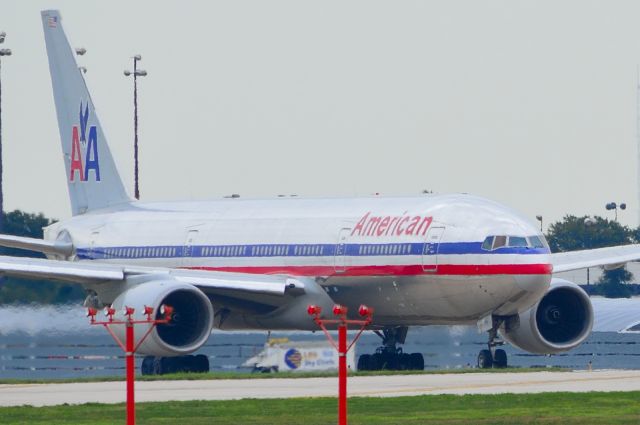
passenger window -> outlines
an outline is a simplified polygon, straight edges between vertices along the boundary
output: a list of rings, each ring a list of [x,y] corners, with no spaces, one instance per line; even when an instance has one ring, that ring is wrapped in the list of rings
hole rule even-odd
[[[496,236],[495,235],[492,249],[497,249],[506,246],[507,238],[506,236]]]
[[[489,251],[492,249],[494,238],[493,236],[488,236],[484,241],[482,245],[482,249],[485,250]]]

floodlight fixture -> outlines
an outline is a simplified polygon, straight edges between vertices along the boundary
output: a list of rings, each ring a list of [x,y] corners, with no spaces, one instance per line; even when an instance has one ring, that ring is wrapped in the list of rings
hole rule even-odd
[[[165,320],[170,320],[174,312],[174,308],[168,305],[163,304],[160,308],[160,314],[164,316]]]
[[[373,308],[367,306],[363,304],[360,306],[358,311],[360,316],[365,317],[369,317],[373,315]]]
[[[347,308],[347,307],[337,304],[335,306],[334,304],[333,311],[334,315],[338,316],[342,315],[346,315],[348,309]]]
[[[127,316],[130,320],[131,318],[135,312],[135,310],[133,307],[125,306],[123,311],[123,315]]]
[[[113,316],[115,315],[116,311],[114,308],[110,307],[105,307],[104,312],[104,314],[107,318],[108,316],[109,321],[113,321]]]
[[[320,306],[316,305],[308,305],[307,309],[307,313],[311,316],[316,316],[321,314],[322,310],[322,309]]]
[[[149,306],[144,305],[144,315],[146,315],[148,320],[151,320],[151,317],[154,311],[154,308]]]

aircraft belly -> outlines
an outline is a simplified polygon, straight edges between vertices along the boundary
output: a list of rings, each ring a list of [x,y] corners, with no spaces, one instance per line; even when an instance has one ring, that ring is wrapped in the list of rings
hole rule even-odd
[[[408,277],[339,277],[331,278],[324,283],[325,289],[335,302],[349,306],[351,311],[355,312],[360,304],[365,304],[374,308],[374,322],[379,325],[394,324],[406,324],[419,325],[473,323],[480,318],[503,307],[508,306],[502,313],[514,314],[537,301],[546,290],[547,276],[538,276],[541,290],[532,292],[522,288],[518,283],[518,276],[508,275],[478,276],[446,276],[424,275]]]

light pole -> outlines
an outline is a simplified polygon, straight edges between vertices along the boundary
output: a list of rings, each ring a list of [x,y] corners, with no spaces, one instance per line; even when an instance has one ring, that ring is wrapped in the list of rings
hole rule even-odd
[[[617,221],[617,216],[618,208],[621,210],[625,210],[626,208],[626,203],[620,203],[619,205],[614,202],[610,202],[605,205],[606,210],[614,210],[615,212],[615,221]]]
[[[2,92],[1,85],[1,78],[0,81],[0,233],[2,233],[4,229],[4,219],[3,188],[3,182],[2,178],[3,174],[2,159],[2,121],[1,96]],[[1,61],[2,57],[12,55],[12,50],[5,48],[0,50],[0,72],[1,70]],[[3,43],[6,37],[6,33],[4,31],[0,33],[0,44]]]
[[[154,308],[144,305],[144,312],[145,318],[141,320],[135,320],[133,317],[136,309],[126,306],[121,314],[124,316],[123,320],[114,320],[114,315],[116,315],[116,310],[111,307],[106,307],[104,312],[108,320],[104,321],[96,321],[97,309],[89,307],[87,311],[87,317],[90,317],[90,325],[102,325],[109,333],[120,347],[125,353],[126,383],[126,425],[135,425],[135,394],[134,390],[135,380],[135,371],[134,356],[140,347],[157,325],[167,324],[171,322],[174,309],[170,306],[162,304],[160,308],[161,319],[153,319]],[[134,326],[139,324],[147,325],[146,333],[139,337],[136,345],[136,340],[134,332]],[[124,342],[116,335],[111,327],[114,326],[125,325],[125,340]]]
[[[373,309],[365,305],[361,305],[358,311],[363,320],[355,320],[347,319],[347,307],[336,304],[333,308],[333,312],[337,319],[323,319],[321,316],[322,310],[320,306],[314,305],[309,305],[307,309],[308,313],[322,330],[329,341],[338,352],[338,375],[339,379],[338,402],[338,425],[347,425],[347,376],[348,372],[347,363],[347,353],[351,349],[367,327],[372,323]],[[347,327],[351,324],[359,325],[360,329],[349,345],[347,342]],[[326,325],[337,325],[338,329],[338,343],[336,344],[333,338],[327,329]]]
[[[591,249],[592,247],[592,242],[589,228],[597,224],[597,220],[591,217],[586,217],[584,220],[584,224],[587,229],[586,230],[586,234],[587,240],[584,241],[585,249]],[[590,285],[590,268],[586,268],[587,274],[587,285]]]
[[[147,74],[146,70],[137,69],[137,62],[141,60],[141,55],[138,54],[133,57],[133,71],[125,70],[123,75],[128,76],[133,75],[134,83],[134,185],[135,197],[138,201],[140,199],[139,188],[139,178],[138,155],[138,124],[137,101],[137,76],[146,76]]]
[[[87,51],[84,47],[79,47],[81,48],[75,48],[75,52],[77,56],[81,56],[85,55]],[[82,74],[87,72],[87,68],[84,66],[79,66],[78,68]]]
[[[540,231],[543,232],[543,216],[541,215],[536,215],[536,219],[540,222]]]

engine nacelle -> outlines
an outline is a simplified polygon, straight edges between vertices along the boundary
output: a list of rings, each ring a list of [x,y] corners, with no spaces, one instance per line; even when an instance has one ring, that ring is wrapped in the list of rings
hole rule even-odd
[[[508,320],[506,325],[499,330],[506,341],[528,352],[539,354],[554,354],[570,350],[584,341],[591,333],[594,317],[592,305],[588,295],[577,285],[566,280],[553,278],[548,291],[542,299],[528,311],[520,314],[519,321],[519,326],[510,326]]]
[[[171,323],[158,325],[148,336],[136,353],[157,356],[173,356],[190,354],[202,346],[208,339],[212,330],[214,314],[211,302],[203,292],[191,285],[173,280],[152,280],[137,285],[119,295],[111,305],[117,312],[115,318],[122,321],[124,306],[135,308],[134,319],[143,319],[144,305],[153,307],[156,320],[163,318],[159,308],[164,304],[174,308]],[[135,325],[136,344],[148,329],[148,325]],[[125,327],[115,325],[111,327],[119,338],[124,341]]]

